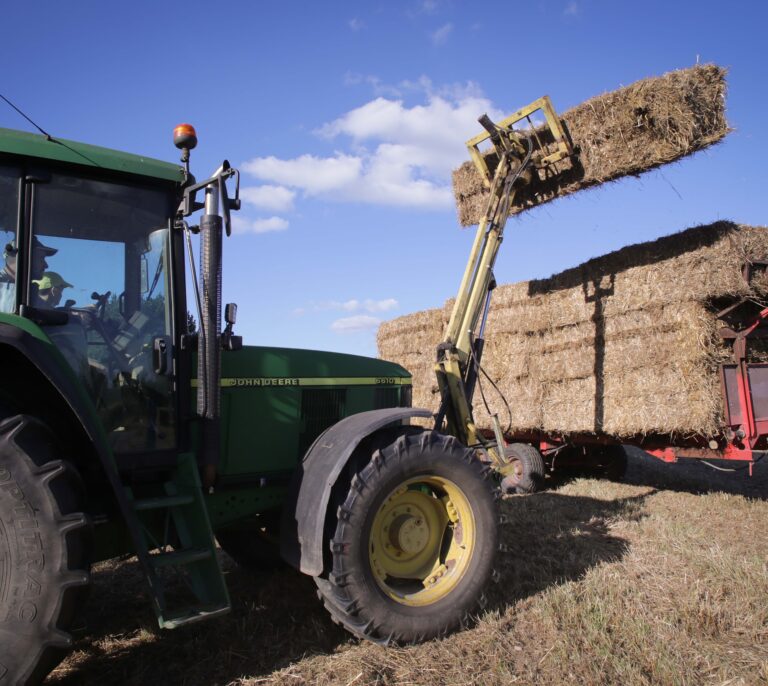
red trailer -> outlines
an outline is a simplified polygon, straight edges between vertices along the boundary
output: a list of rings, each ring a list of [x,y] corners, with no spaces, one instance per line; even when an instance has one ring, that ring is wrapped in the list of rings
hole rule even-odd
[[[751,477],[753,463],[768,450],[768,362],[758,360],[765,359],[763,339],[768,339],[768,307],[749,298],[745,298],[716,313],[721,323],[720,335],[732,349],[731,360],[720,365],[719,375],[721,384],[724,425],[720,434],[714,437],[645,435],[629,439],[597,434],[569,434],[559,435],[543,432],[513,432],[506,435],[508,457],[514,461],[514,473],[504,479],[503,486],[509,492],[532,492],[541,484],[547,471],[552,472],[565,468],[581,468],[618,478],[622,476],[626,467],[625,445],[635,446],[664,462],[671,463],[683,458],[738,461],[747,466]],[[744,267],[744,278],[749,282],[754,267],[765,269],[768,263],[752,263]]]

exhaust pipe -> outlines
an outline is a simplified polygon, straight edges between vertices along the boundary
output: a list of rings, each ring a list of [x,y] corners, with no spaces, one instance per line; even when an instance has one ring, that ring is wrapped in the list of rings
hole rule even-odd
[[[233,335],[234,306],[231,310],[224,339],[221,334],[222,304],[222,262],[223,232],[231,233],[230,209],[240,210],[239,185],[239,172],[225,160],[209,179],[197,184],[189,171],[190,150],[197,146],[197,136],[193,126],[183,123],[174,129],[174,143],[182,152],[184,179],[183,198],[177,214],[181,220],[200,209],[204,210],[199,227],[201,238],[199,283],[194,284],[200,320],[200,333],[198,337],[198,370],[197,412],[201,427],[201,441],[200,462],[205,490],[212,491],[215,483],[220,449],[221,425],[221,359],[222,341],[226,342],[228,351],[239,349],[242,344],[241,338]],[[234,175],[236,179],[235,199],[228,198],[226,180]],[[194,276],[194,263],[189,233],[186,228],[190,267]],[[204,188],[205,198],[203,203],[195,202],[196,193]]]
[[[197,409],[202,425],[202,462],[204,487],[210,489],[214,484],[220,448],[220,423],[221,395],[220,391],[221,359],[221,343],[220,338],[221,322],[222,264],[223,220],[219,213],[219,193],[217,185],[211,184],[205,187],[205,211],[200,221],[201,243],[200,257],[201,327],[198,354],[198,380]],[[218,177],[224,169],[220,168],[213,176]]]

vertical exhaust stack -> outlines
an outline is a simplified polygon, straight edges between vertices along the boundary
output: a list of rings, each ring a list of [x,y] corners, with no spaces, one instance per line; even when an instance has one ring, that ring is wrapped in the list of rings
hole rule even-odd
[[[181,150],[186,180],[183,202],[178,213],[185,218],[198,210],[204,210],[199,227],[201,235],[200,264],[200,280],[195,285],[200,323],[200,334],[198,340],[198,372],[197,413],[201,423],[202,440],[201,463],[203,470],[203,486],[210,490],[214,486],[220,449],[221,375],[222,268],[223,232],[231,233],[230,209],[240,210],[239,189],[239,173],[225,160],[209,179],[197,184],[189,172],[189,151],[197,145],[196,133],[191,125],[181,124],[174,131],[174,144]],[[234,308],[231,321],[228,325],[226,339],[228,350],[235,350],[241,348],[241,338],[233,336]],[[225,181],[234,175],[237,181],[235,199],[229,199]],[[196,192],[204,189],[205,199],[202,204],[195,201]],[[194,262],[191,255],[191,245],[188,240],[191,267],[194,272]]]
[[[198,352],[198,386],[197,409],[202,422],[204,486],[213,487],[220,446],[220,406],[221,346],[220,342],[221,318],[223,220],[219,213],[219,194],[217,185],[212,184],[205,187],[205,212],[200,221],[201,240],[200,261],[201,320],[202,324]],[[213,176],[218,177],[224,171],[220,168]]]

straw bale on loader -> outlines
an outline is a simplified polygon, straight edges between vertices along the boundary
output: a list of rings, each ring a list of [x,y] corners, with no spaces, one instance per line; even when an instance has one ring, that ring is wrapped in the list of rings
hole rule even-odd
[[[714,435],[722,426],[722,406],[718,366],[729,354],[719,336],[715,312],[744,295],[763,301],[768,295],[766,279],[759,275],[748,285],[741,276],[744,262],[768,258],[768,229],[718,222],[606,254],[546,279],[499,286],[494,293],[487,327],[483,367],[509,400],[512,430],[543,430],[550,433],[595,433],[621,437],[644,435]],[[379,356],[403,364],[414,376],[413,405],[437,409],[439,399],[434,373],[435,347],[441,339],[452,305],[450,300],[445,307],[412,314],[382,324],[378,333]],[[486,381],[483,388],[490,405],[505,426],[508,420],[504,403]],[[475,418],[481,427],[490,429],[490,420],[479,393],[475,393]]]
[[[521,188],[514,199],[510,214],[515,214],[558,197],[629,175],[636,175],[686,156],[721,140],[729,131],[725,115],[726,71],[712,63],[671,72],[659,77],[640,80],[628,86],[590,99],[564,113],[561,118],[578,153],[578,163],[567,160],[558,163],[557,175],[532,187]],[[464,226],[478,224],[486,208],[487,192],[473,163],[468,161],[453,172],[453,185],[460,224]]]

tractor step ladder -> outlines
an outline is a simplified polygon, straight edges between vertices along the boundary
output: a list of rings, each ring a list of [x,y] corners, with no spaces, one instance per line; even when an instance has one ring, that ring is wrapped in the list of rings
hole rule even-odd
[[[149,583],[152,602],[160,627],[170,629],[227,613],[230,609],[229,594],[217,559],[215,541],[210,523],[194,456],[190,454],[181,454],[176,465],[162,486],[164,494],[138,499],[130,486],[125,486],[127,498],[140,525],[140,549],[136,551]],[[175,570],[174,577],[180,580],[187,588],[185,601],[174,603],[169,599],[166,584],[168,574],[166,570]],[[158,539],[157,530],[162,529],[162,534]]]

